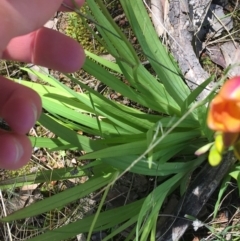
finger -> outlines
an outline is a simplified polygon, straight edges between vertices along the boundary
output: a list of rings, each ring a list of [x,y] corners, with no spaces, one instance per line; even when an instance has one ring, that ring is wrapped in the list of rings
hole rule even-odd
[[[79,43],[72,39],[56,31],[46,28],[42,28],[29,34],[12,39],[7,46],[3,53],[3,58],[26,62],[28,63],[30,62],[38,65],[45,66],[51,69],[55,69],[64,72],[73,72],[79,69],[83,64],[85,58],[84,51],[81,47]]]
[[[49,19],[60,6],[62,2],[62,0],[49,1],[45,0],[23,0],[19,1],[13,0],[1,0],[0,15],[0,23],[1,21],[0,30],[1,36],[0,51],[3,50],[7,43],[10,39],[16,36],[23,35],[33,31],[40,27],[45,23],[47,19]]]
[[[47,20],[51,18],[51,17],[59,8],[61,6],[62,0],[56,0],[52,1],[44,0],[23,0],[19,1],[13,0],[1,0],[0,7],[0,32],[1,36],[0,49],[0,53],[1,53],[9,41],[14,37],[27,34],[39,28],[44,25]],[[77,3],[83,4],[83,1],[78,0]],[[70,3],[68,0],[67,2],[69,5]]]
[[[23,134],[27,133],[34,124],[39,117],[41,113],[41,100],[39,96],[36,92],[29,88],[9,80],[3,77],[0,77],[1,88],[0,89],[0,116],[4,118],[9,125],[12,131],[19,134]]]
[[[31,156],[32,148],[30,141],[27,136],[10,133],[1,133],[0,136],[0,145],[1,149],[0,154],[0,168],[9,169],[17,169],[21,167],[26,164],[29,160]]]

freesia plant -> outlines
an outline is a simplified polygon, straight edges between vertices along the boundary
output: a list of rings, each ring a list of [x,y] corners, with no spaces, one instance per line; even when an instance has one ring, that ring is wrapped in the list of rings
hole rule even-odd
[[[49,85],[45,85],[23,81],[22,83],[36,90],[41,96],[45,111],[38,122],[57,135],[53,138],[30,137],[34,146],[47,148],[51,151],[71,149],[82,151],[86,154],[78,158],[78,163],[86,159],[91,161],[84,167],[78,166],[75,171],[70,167],[44,171],[1,182],[1,188],[6,189],[12,186],[19,187],[27,184],[48,182],[58,180],[88,176],[89,181],[26,207],[0,220],[4,222],[10,222],[43,213],[47,213],[54,209],[62,207],[87,195],[102,189],[103,195],[100,204],[96,213],[75,222],[67,224],[57,228],[48,227],[38,236],[34,237],[28,240],[65,240],[80,233],[88,233],[86,240],[90,240],[92,232],[104,230],[112,230],[103,240],[110,240],[130,226],[132,231],[126,236],[126,241],[134,237],[138,240],[155,240],[158,216],[165,199],[178,187],[182,196],[185,192],[191,173],[203,163],[207,161],[207,155],[195,156],[195,151],[212,141],[214,131],[209,130],[206,122],[208,110],[205,104],[209,99],[202,103],[195,103],[197,97],[213,78],[210,78],[191,93],[180,74],[177,65],[157,36],[142,1],[121,0],[122,7],[140,44],[142,52],[146,57],[153,70],[154,74],[144,67],[135,50],[113,20],[100,0],[95,1],[87,0],[89,11],[87,15],[88,19],[94,22],[104,40],[105,47],[111,55],[115,57],[115,62],[108,61],[92,53],[86,52],[88,57],[84,66],[84,70],[103,83],[135,103],[143,107],[144,111],[129,107],[108,98],[95,91],[71,75],[67,75],[72,81],[80,85],[84,92],[78,93],[70,89],[52,77],[28,69],[24,69],[36,75]],[[238,78],[226,83],[226,87],[221,90],[211,104],[208,120],[209,127],[220,133],[216,137],[216,142],[213,146],[217,148],[217,153],[221,156],[224,150],[231,145],[237,146],[239,127],[237,120],[239,115],[238,91]],[[158,184],[146,197],[121,207],[105,211],[101,210],[110,187],[127,171],[141,175],[147,175],[159,179]],[[232,123],[231,127],[223,120],[228,120]],[[219,137],[222,141],[219,148]],[[148,110],[155,111],[151,115]],[[84,134],[80,136],[79,129]],[[127,80],[127,84],[121,80]]]

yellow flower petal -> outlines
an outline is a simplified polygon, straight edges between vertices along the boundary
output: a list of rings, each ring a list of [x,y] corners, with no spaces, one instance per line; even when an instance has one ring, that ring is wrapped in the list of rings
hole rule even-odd
[[[224,134],[220,133],[216,135],[215,140],[215,146],[217,151],[221,154],[224,152],[225,148],[223,139],[223,135]]]
[[[208,160],[211,166],[215,166],[219,165],[222,159],[222,155],[218,152],[214,144],[210,150]]]

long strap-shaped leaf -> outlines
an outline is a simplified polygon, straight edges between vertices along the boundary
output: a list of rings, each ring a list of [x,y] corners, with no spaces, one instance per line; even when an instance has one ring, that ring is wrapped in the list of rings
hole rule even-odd
[[[190,91],[181,78],[178,74],[178,70],[175,66],[175,63],[171,59],[165,48],[161,43],[154,29],[142,0],[131,1],[127,0],[121,0],[122,5],[125,13],[131,25],[144,52],[147,56],[149,61],[156,72],[159,78],[163,83],[167,91],[181,107],[182,103],[190,93]]]

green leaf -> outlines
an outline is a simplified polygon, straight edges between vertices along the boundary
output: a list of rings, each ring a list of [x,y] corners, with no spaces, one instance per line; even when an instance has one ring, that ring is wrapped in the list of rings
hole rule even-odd
[[[169,96],[171,96],[175,101],[177,105],[181,106],[183,102],[190,93],[190,91],[183,81],[179,75],[178,70],[173,63],[169,56],[165,47],[161,44],[144,5],[142,1],[135,1],[121,0],[121,3],[128,19],[141,46],[144,53],[147,57],[150,63],[156,72],[161,81],[164,85]]]
[[[133,217],[138,216],[139,210],[144,200],[140,200],[130,204],[104,212],[100,213],[100,214],[95,225],[94,231],[97,231],[109,229],[123,223]],[[91,215],[75,222],[64,226],[57,229],[48,231],[42,235],[29,239],[29,241],[47,241],[51,240],[58,241],[70,238],[75,236],[80,233],[88,232],[90,226],[93,220],[94,216],[95,215]]]
[[[108,166],[99,161],[94,161],[82,167],[71,167],[49,170],[41,170],[36,173],[32,174],[26,174],[12,178],[6,179],[0,181],[0,188],[3,190],[8,189],[13,187],[15,188],[20,187],[25,185],[29,185],[37,183],[42,183],[61,180],[65,180],[84,176],[91,176],[93,172],[95,176],[97,176],[101,174],[104,168],[107,172]]]
[[[117,63],[121,69],[125,77],[134,89],[135,87],[142,97],[145,98],[146,106],[154,110],[162,112],[168,114],[173,114],[180,115],[180,109],[178,105],[174,100],[174,95],[168,94],[163,85],[156,80],[140,63],[140,62],[136,56],[136,54],[131,45],[126,38],[121,32],[111,18],[109,18],[104,6],[101,3],[101,10],[99,9],[97,4],[93,1],[87,1],[89,7],[90,7],[95,19],[98,23],[98,29],[101,34],[106,41],[106,43],[108,50],[116,59]],[[162,59],[169,58],[165,51],[165,56],[161,56]],[[89,71],[94,71],[95,68],[89,68]],[[147,36],[140,36],[145,39]],[[166,73],[162,73],[158,76],[161,76]],[[102,1],[97,1],[99,5]],[[156,56],[161,53],[155,53]],[[130,6],[133,2],[129,2]],[[179,96],[179,88],[177,94]],[[134,98],[127,96],[131,99]],[[112,83],[116,83],[113,80]],[[150,18],[147,16],[148,20]],[[185,86],[186,90],[188,88]]]
[[[166,98],[164,99],[165,94],[160,92],[159,95],[159,99],[162,93],[162,98],[161,107],[157,106],[155,101],[150,98],[144,98],[145,96],[139,94],[139,90],[132,88],[126,84],[124,84],[121,80],[117,78],[108,71],[91,60],[87,58],[83,67],[84,70],[95,77],[103,83],[105,84],[116,91],[116,92],[120,93],[125,97],[129,98],[129,99],[149,108],[153,107],[159,111],[167,112],[167,110],[169,102],[167,102]],[[150,80],[150,82],[153,78],[151,75]]]
[[[140,160],[134,165],[132,167],[132,163],[140,156],[133,155],[129,155],[127,156],[118,157],[110,158],[103,158],[101,159],[103,162],[121,170],[125,170],[130,167],[131,167],[129,171],[135,173],[142,175],[155,176],[167,176],[173,174],[175,174],[181,172],[185,172],[189,171],[192,167],[195,167],[199,165],[204,159],[205,161],[205,156],[202,156],[196,159],[189,162],[184,162],[184,160],[180,160],[177,162],[168,162],[161,164],[157,162],[152,162],[152,166],[153,167],[149,168],[149,163],[148,159],[144,157]]]
[[[220,206],[221,208],[220,204],[222,200],[223,195],[226,191],[226,190],[230,183],[231,179],[231,175],[232,177],[231,173],[230,175],[225,176],[221,184],[220,189],[218,193],[218,198],[215,204],[214,209],[214,213],[213,218],[215,219],[219,210]],[[240,180],[238,177],[238,186],[240,189]]]
[[[213,139],[214,135],[214,132],[210,129],[209,128],[207,124],[207,120],[208,110],[205,106],[199,106],[201,107],[197,108],[198,119],[201,127],[202,132],[203,130],[204,136],[206,136],[209,142],[212,142],[214,138]]]
[[[146,138],[143,139],[138,141],[137,141],[120,145],[117,145],[109,147],[87,154],[82,157],[79,158],[80,160],[83,159],[108,158],[106,157],[119,157],[137,154],[141,154],[148,149],[148,144]],[[178,133],[171,133],[164,137],[162,141],[154,148],[154,151],[163,150],[168,148],[169,147],[189,141],[199,136],[199,131],[197,130],[191,130],[193,131],[184,134],[180,132]],[[162,137],[157,137],[160,138]]]
[[[141,240],[147,240],[150,231],[154,227],[149,227],[148,225],[150,224],[152,219],[154,219],[154,216],[159,214],[159,211],[166,197],[173,189],[172,189],[176,184],[178,182],[184,177],[185,173],[186,172],[183,172],[179,171],[179,173],[175,175],[154,189],[147,197],[144,201],[144,202],[140,211],[138,220],[137,225],[137,229],[136,238],[138,239],[139,234],[143,233],[142,234]],[[152,223],[151,226],[153,225],[156,226],[156,223]]]
[[[99,126],[97,120],[97,118],[90,117],[90,116],[76,111],[64,106],[63,104],[58,104],[54,102],[49,99],[43,98],[43,108],[49,112],[49,113],[53,113],[55,115],[59,115],[67,119],[80,124],[81,126],[82,124],[84,129],[85,127],[83,126],[86,126],[97,131],[96,136],[99,131]],[[107,135],[112,134],[125,134],[130,133],[120,127],[116,126],[117,125],[112,125],[103,121],[99,121],[101,128],[102,133]]]
[[[61,138],[70,143],[81,150],[90,151],[102,149],[102,148],[106,147],[104,144],[96,141],[90,140],[88,137],[82,136],[73,131],[66,127],[53,120],[53,119],[45,114],[42,114],[39,120],[40,123],[48,129],[50,130]]]
[[[113,173],[109,173],[95,178],[92,178],[86,182],[75,187],[65,190],[62,192],[50,197],[19,210],[1,219],[0,220],[3,222],[8,222],[21,219],[27,218],[33,216],[49,211],[58,207],[64,206],[69,203],[87,195],[91,193],[108,184],[111,179],[112,181],[112,176],[116,174]]]
[[[197,98],[202,91],[214,80],[215,76],[212,75],[195,89],[193,90],[185,100],[183,103],[182,107],[181,108],[183,114],[187,111],[188,107],[195,101],[196,101]]]
[[[144,131],[152,126],[155,123],[150,123],[150,122],[145,116],[147,115],[144,113],[139,111],[109,100],[105,97],[100,94],[87,86],[83,84],[79,81],[68,75],[67,75],[72,81],[78,84],[85,89],[91,93],[94,104],[95,109],[98,114],[105,117],[110,121],[134,134]],[[90,102],[89,98],[83,98],[83,96],[80,97],[80,96],[76,94],[75,97],[85,104],[90,107],[92,107],[92,103]]]
[[[74,147],[74,145],[73,145],[68,142],[67,142],[60,138],[54,138],[38,137],[34,137],[30,136],[29,138],[32,144],[32,146],[37,147],[42,147],[52,149],[50,148],[62,147],[64,149]]]
[[[85,172],[82,168],[77,168],[75,169],[71,167],[70,168],[56,169],[50,170],[46,170],[32,174],[25,174],[24,176],[20,176],[0,181],[0,188],[3,190],[8,189],[13,187],[15,188],[20,187],[26,185],[30,185],[36,183],[42,183],[57,180],[62,180],[72,178],[80,177],[88,174],[89,172],[87,169],[85,174]]]
[[[102,57],[101,57],[90,52],[86,50],[85,49],[85,54],[89,57],[96,61],[102,65],[120,74],[122,73],[121,70],[117,64],[107,60]]]

